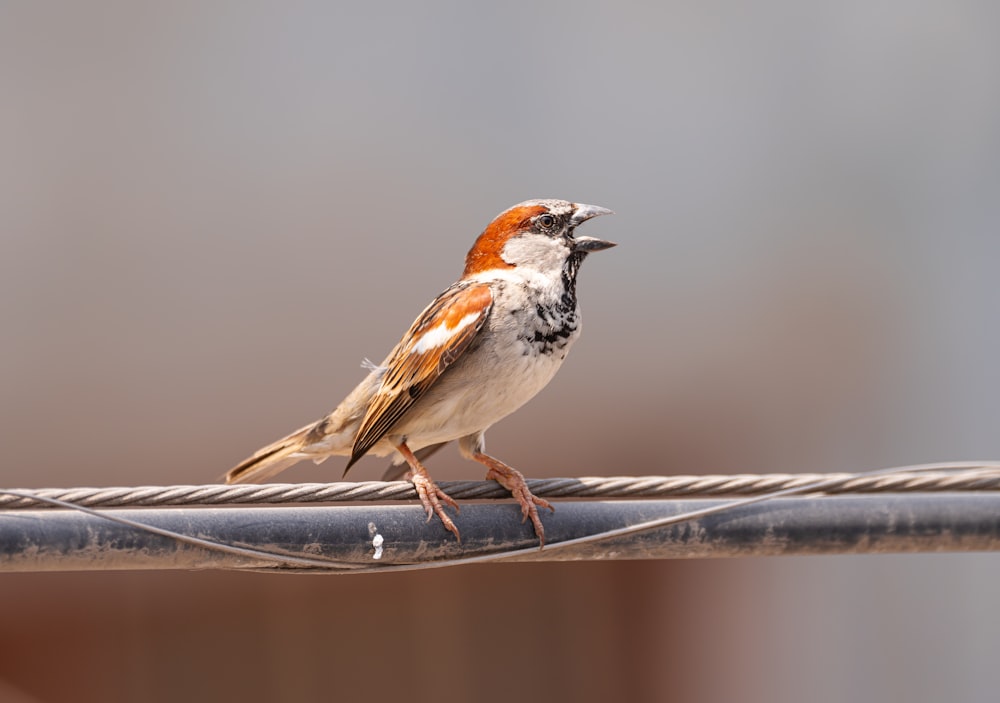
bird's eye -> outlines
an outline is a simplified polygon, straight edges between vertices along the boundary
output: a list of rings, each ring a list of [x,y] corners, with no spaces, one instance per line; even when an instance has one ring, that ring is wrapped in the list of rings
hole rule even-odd
[[[543,214],[537,218],[537,224],[544,229],[550,229],[554,226],[555,222],[555,217],[550,214]]]

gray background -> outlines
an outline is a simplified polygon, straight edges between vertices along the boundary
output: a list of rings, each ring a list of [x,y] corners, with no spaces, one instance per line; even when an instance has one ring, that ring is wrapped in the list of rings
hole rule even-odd
[[[633,474],[841,471],[933,461],[1000,457],[1000,393],[997,264],[1000,259],[1000,13],[994,3],[966,1],[568,3],[142,3],[104,1],[0,4],[0,484],[23,487],[210,483],[247,453],[331,409],[361,376],[360,359],[382,357],[429,299],[454,279],[475,236],[496,213],[525,198],[559,197],[613,208],[619,214],[587,224],[586,232],[621,244],[587,261],[579,283],[587,331],[550,389],[489,433],[490,450],[532,477]],[[929,555],[503,566],[372,577],[302,578],[217,573],[10,575],[0,578],[0,697],[11,701],[306,700],[346,696],[498,700],[533,694],[567,700],[988,701],[996,698],[1000,566],[993,555]],[[430,462],[437,479],[478,478],[482,471],[450,450]],[[289,470],[288,481],[336,480],[341,462]],[[383,462],[366,459],[353,476],[376,479]]]

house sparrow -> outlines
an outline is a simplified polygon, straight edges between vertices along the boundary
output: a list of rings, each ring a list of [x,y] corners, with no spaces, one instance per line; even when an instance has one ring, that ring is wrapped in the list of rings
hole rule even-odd
[[[550,503],[531,494],[521,473],[485,453],[484,430],[525,404],[551,380],[579,335],[582,326],[576,295],[576,275],[586,254],[616,246],[612,242],[575,234],[576,227],[593,217],[613,213],[605,208],[556,200],[528,200],[501,213],[485,229],[466,256],[464,275],[425,308],[381,365],[370,365],[370,373],[332,413],[260,450],[226,473],[227,483],[263,481],[302,459],[320,462],[333,455],[350,456],[345,472],[365,454],[394,455],[393,465],[406,464],[405,478],[413,483],[430,521],[435,513],[447,529],[460,539],[459,530],[444,509],[445,503],[458,511],[458,504],[435,484],[420,461],[446,442],[457,439],[461,454],[488,467],[486,476],[508,489],[521,507],[523,519],[530,518],[541,545],[545,534],[537,507],[553,509]]]

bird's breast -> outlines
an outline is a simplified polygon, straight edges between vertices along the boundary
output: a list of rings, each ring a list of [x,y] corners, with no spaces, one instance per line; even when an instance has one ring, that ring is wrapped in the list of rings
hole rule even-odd
[[[431,436],[436,441],[472,434],[488,427],[525,404],[551,381],[580,333],[581,322],[575,299],[568,301],[561,295],[549,295],[524,287],[507,285],[494,290],[495,300],[489,319],[465,353],[434,384],[400,423],[400,433]]]

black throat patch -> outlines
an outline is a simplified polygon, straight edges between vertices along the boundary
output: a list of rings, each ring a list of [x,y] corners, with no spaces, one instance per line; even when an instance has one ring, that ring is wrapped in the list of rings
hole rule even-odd
[[[527,324],[524,332],[518,338],[525,345],[523,354],[532,356],[556,354],[563,358],[566,353],[566,348],[579,329],[579,314],[576,293],[576,278],[579,267],[586,254],[585,252],[575,252],[568,257],[561,275],[563,290],[558,300],[553,303],[536,303],[535,315],[528,318],[535,324]]]

